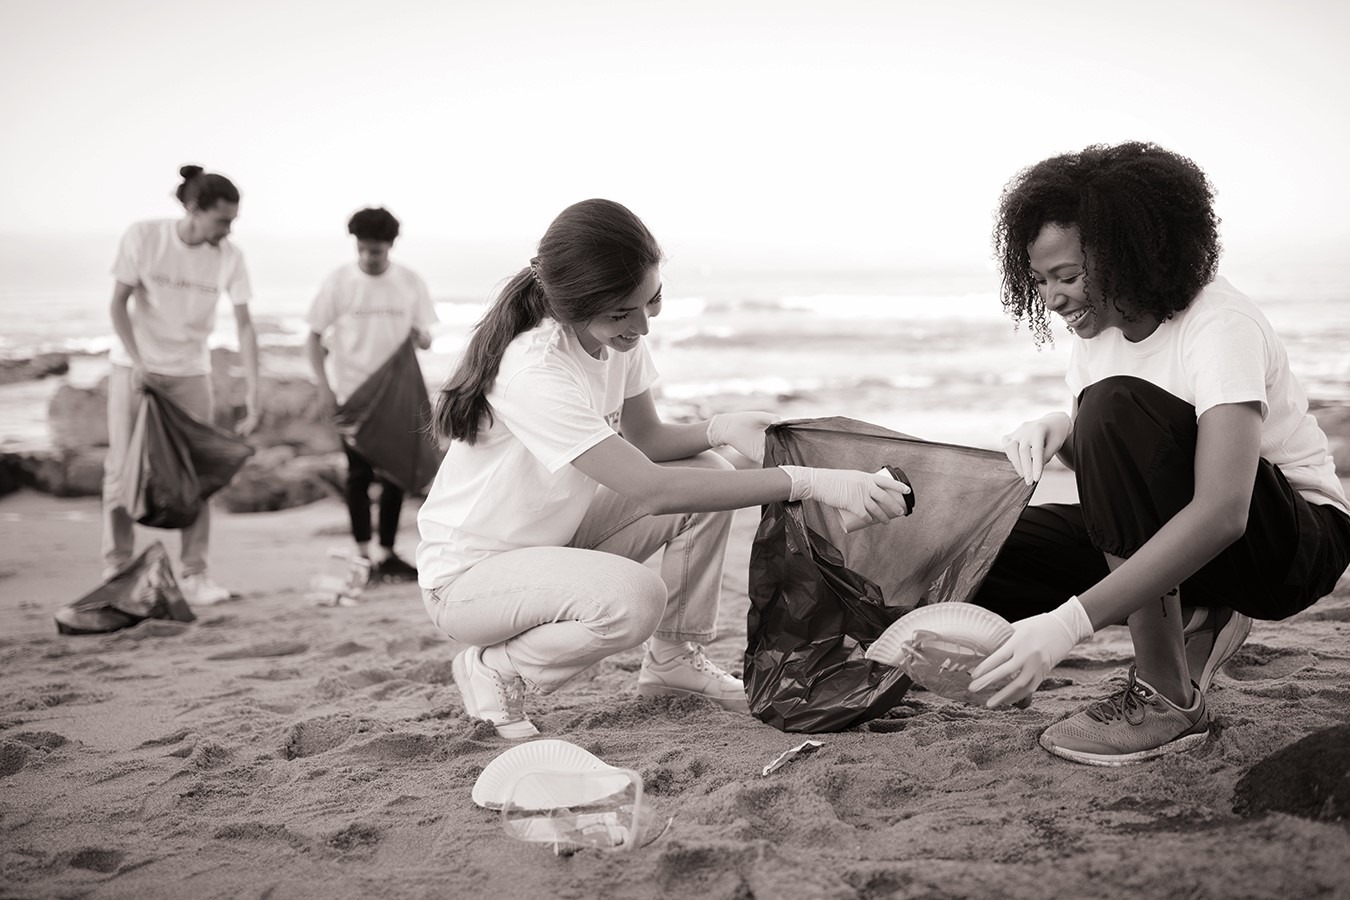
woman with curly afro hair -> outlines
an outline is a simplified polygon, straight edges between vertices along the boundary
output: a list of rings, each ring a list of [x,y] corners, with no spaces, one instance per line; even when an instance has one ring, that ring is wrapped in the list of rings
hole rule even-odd
[[[1212,190],[1204,173],[1189,159],[1151,144],[1127,143],[1052,157],[1017,174],[1004,189],[994,234],[1005,309],[1041,343],[1049,338],[1048,316],[1058,315],[1073,335],[1068,375],[1071,409],[1024,423],[1002,440],[1017,473],[1033,483],[1056,453],[1075,471],[1080,503],[1028,507],[974,600],[1014,621],[1014,636],[973,671],[972,691],[1000,685],[989,706],[1022,700],[1080,642],[1105,625],[1125,622],[1130,629],[1136,660],[1120,690],[1045,730],[1039,743],[1055,755],[1086,764],[1113,766],[1134,763],[1203,743],[1209,730],[1205,696],[1217,670],[1245,640],[1252,618],[1282,620],[1329,593],[1350,561],[1350,511],[1322,430],[1308,411],[1304,391],[1290,370],[1285,348],[1258,307],[1216,272],[1220,246]]]

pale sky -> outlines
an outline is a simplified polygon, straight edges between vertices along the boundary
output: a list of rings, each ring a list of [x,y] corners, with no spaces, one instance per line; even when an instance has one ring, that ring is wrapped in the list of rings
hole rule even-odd
[[[725,255],[775,253],[794,260],[884,266],[988,262],[991,217],[1002,185],[1016,170],[1045,156],[1095,143],[1147,138],[1193,157],[1216,183],[1227,248],[1297,256],[1304,241],[1324,250],[1350,238],[1350,3],[950,1],[597,2],[259,0],[201,3],[154,0],[0,0],[0,234],[116,234],[135,219],[176,215],[177,167],[190,161],[230,176],[244,193],[236,235],[243,247],[274,237],[343,234],[347,215],[363,205],[386,205],[404,221],[405,233],[438,239],[538,237],[563,206],[586,197],[605,196],[631,206],[663,241]]]

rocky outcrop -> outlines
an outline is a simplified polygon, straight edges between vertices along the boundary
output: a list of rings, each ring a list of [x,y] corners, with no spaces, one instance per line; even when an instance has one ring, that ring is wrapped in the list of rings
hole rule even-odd
[[[0,385],[14,382],[35,380],[55,375],[61,375],[69,372],[69,355],[62,353],[44,353],[28,358],[0,358]]]
[[[249,441],[260,450],[218,496],[221,504],[235,512],[273,510],[307,504],[335,491],[340,493],[346,465],[336,431],[322,411],[316,386],[303,375],[263,374],[259,386],[261,422]],[[90,388],[61,384],[51,397],[47,412],[51,447],[0,453],[0,496],[23,485],[60,496],[96,496],[101,494],[103,461],[108,443],[106,415],[107,378]],[[237,353],[218,349],[212,352],[216,425],[232,430],[246,412],[243,370]]]
[[[231,482],[216,495],[217,502],[232,512],[251,512],[284,509],[307,504],[342,490],[345,478],[346,462],[342,453],[297,456],[295,450],[286,446],[264,448],[250,458]]]

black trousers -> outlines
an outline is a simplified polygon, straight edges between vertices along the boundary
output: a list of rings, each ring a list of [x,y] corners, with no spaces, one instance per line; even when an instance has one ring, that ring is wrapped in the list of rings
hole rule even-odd
[[[345,495],[354,539],[358,543],[370,542],[372,534],[372,523],[369,492],[370,485],[378,480],[381,486],[378,523],[380,545],[386,548],[392,548],[395,542],[404,495],[402,488],[388,480],[378,477],[371,464],[344,440],[343,446],[348,462],[348,469]]]
[[[1013,621],[1052,609],[1072,595],[1081,594],[1109,573],[1102,553],[1128,559],[1192,499],[1198,427],[1194,407],[1142,379],[1120,376],[1099,381],[1081,392],[1071,443],[1080,503],[1027,507],[973,601]],[[1350,562],[1350,517],[1330,506],[1310,503],[1290,487],[1279,467],[1262,458],[1254,482],[1246,533],[1181,584],[1181,601],[1188,606],[1227,606],[1256,619],[1277,620],[1296,614],[1330,592]]]

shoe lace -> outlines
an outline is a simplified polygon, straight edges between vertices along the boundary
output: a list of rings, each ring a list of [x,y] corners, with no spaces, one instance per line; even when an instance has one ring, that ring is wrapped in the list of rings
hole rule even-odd
[[[509,722],[525,719],[524,705],[525,695],[525,685],[520,676],[509,678],[496,677],[499,699]]]
[[[1105,723],[1121,719],[1133,725],[1139,725],[1144,719],[1146,708],[1153,703],[1153,694],[1143,686],[1138,684],[1135,667],[1131,667],[1128,678],[1120,691],[1094,703],[1085,710],[1086,714],[1094,720]]]
[[[693,651],[689,656],[693,668],[719,679],[731,679],[731,675],[711,661],[706,655],[701,645],[694,645]]]

